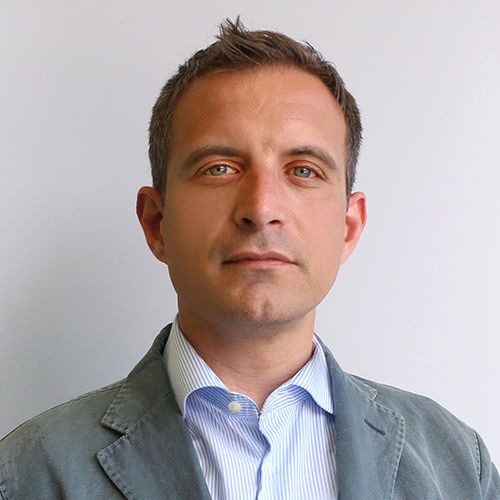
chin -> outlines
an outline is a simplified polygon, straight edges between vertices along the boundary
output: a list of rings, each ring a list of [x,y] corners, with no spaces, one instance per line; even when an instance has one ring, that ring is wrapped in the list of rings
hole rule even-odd
[[[243,301],[238,304],[233,303],[228,305],[228,307],[221,311],[225,321],[231,323],[239,325],[243,325],[250,329],[257,329],[275,327],[297,321],[307,316],[314,308],[314,306],[310,307],[303,303],[299,305],[297,304],[285,303],[279,301],[259,298],[259,300]]]

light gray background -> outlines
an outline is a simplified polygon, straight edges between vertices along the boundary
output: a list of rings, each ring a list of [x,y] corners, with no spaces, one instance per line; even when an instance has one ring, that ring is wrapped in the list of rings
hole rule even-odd
[[[498,0],[462,1],[260,1],[177,2],[155,1],[1,1],[0,228],[0,435],[41,410],[125,376],[147,349],[158,331],[175,316],[176,305],[166,269],[149,254],[133,209],[137,187],[149,183],[146,130],[151,107],[164,81],[188,55],[212,41],[219,20],[240,13],[248,27],[274,29],[311,42],[335,63],[359,103],[364,118],[365,134],[357,186],[368,194],[369,222],[357,251],[342,270],[333,291],[319,309],[317,329],[347,371],[433,397],[482,433],[496,462],[500,461],[499,400],[499,320],[500,239],[498,232],[500,169],[499,155],[500,83],[500,4]]]

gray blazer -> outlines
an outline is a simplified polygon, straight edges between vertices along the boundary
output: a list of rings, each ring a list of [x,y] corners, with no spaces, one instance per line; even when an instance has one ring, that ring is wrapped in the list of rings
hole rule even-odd
[[[170,325],[160,333],[149,351],[125,380],[74,399],[29,420],[0,441],[0,497],[4,500],[49,499],[193,499],[197,500],[210,498],[192,443],[175,401],[168,379],[162,355]],[[343,372],[329,351],[324,347],[334,389],[338,481],[341,500],[440,499],[459,500],[500,499],[500,479],[483,442],[474,431],[431,400],[390,387],[363,380]]]

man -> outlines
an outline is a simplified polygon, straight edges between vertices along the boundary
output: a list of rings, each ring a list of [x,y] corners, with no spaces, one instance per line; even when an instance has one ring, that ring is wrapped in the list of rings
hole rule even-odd
[[[351,193],[361,133],[358,108],[334,68],[310,47],[273,32],[249,32],[238,22],[227,22],[222,27],[218,42],[191,57],[166,84],[154,108],[150,129],[150,153],[154,187],[140,188],[136,209],[150,249],[167,266],[178,297],[178,317],[158,337],[149,352],[125,380],[70,401],[25,423],[3,440],[0,446],[0,493],[4,499],[38,498],[241,499],[461,499],[500,498],[500,479],[478,434],[429,399],[345,374],[314,333],[315,309],[333,285],[339,267],[352,254],[366,222],[365,194]]]

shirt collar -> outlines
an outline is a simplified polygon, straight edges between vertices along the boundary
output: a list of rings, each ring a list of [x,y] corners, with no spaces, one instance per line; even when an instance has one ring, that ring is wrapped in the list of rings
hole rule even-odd
[[[281,386],[292,385],[299,386],[308,392],[318,406],[330,414],[334,414],[333,391],[330,381],[330,377],[328,368],[323,350],[315,335],[313,337],[314,351],[308,363],[287,382]]]
[[[185,416],[185,405],[186,399],[192,392],[202,388],[211,387],[216,387],[230,393],[225,385],[189,343],[182,333],[178,323],[178,316],[175,317],[163,354],[165,364],[175,398],[182,415]],[[323,349],[314,335],[313,337],[314,351],[309,361],[289,380],[280,386],[273,394],[277,397],[291,387],[299,387],[305,390],[322,409],[331,414],[334,412],[333,397],[329,373]]]
[[[164,360],[176,401],[183,417],[185,413],[185,402],[188,395],[198,389],[206,387],[218,387],[228,391],[223,383],[194,349],[181,332],[178,322],[178,316],[175,317],[164,351]]]

